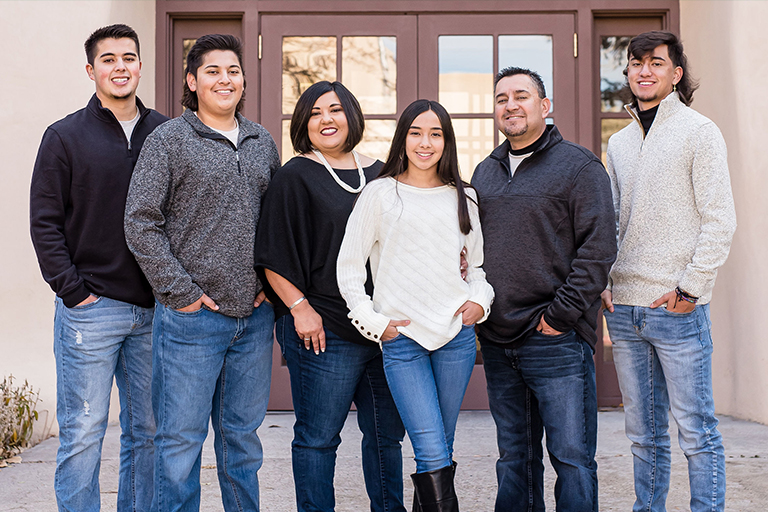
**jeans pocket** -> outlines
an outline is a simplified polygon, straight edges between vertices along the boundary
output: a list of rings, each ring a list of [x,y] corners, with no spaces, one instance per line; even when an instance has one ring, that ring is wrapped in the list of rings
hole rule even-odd
[[[171,313],[180,317],[193,317],[201,314],[205,309],[204,307],[200,307],[198,310],[192,311],[181,311],[168,306],[165,306],[167,310],[171,312]]]
[[[685,317],[693,315],[693,314],[696,310],[696,308],[688,312],[683,313],[671,311],[667,309],[666,305],[661,306],[663,307],[657,308],[662,310],[662,312],[670,316],[675,317]]]
[[[540,331],[536,331],[531,335],[540,337],[544,339],[551,340],[560,339],[568,337],[576,332],[572,328],[571,330],[557,334],[552,335],[544,333]]]
[[[73,307],[67,309],[79,311],[90,309],[96,306],[101,301],[103,297],[92,294],[97,298],[93,301],[86,304],[73,306]]]

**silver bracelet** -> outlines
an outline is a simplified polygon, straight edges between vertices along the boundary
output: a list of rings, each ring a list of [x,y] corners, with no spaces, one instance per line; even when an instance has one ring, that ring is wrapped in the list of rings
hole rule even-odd
[[[288,307],[289,311],[293,309],[302,302],[306,300],[306,298],[307,297],[303,296],[298,299],[291,305]]]

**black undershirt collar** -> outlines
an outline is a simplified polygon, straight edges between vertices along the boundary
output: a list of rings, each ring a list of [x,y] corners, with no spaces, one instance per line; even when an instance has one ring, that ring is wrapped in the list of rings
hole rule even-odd
[[[639,107],[637,113],[645,133],[647,135],[654,121],[659,105],[656,105],[655,107],[642,111],[639,110]]]
[[[539,148],[542,144],[547,134],[546,128],[541,135],[535,142],[524,148],[520,149],[512,149],[510,145],[510,153],[515,156],[519,156],[528,154],[532,153]]]

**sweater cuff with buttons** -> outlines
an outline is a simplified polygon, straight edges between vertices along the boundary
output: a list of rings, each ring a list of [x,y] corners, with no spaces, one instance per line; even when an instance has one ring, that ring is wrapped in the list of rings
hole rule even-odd
[[[491,310],[491,305],[495,295],[493,289],[487,282],[484,281],[480,282],[476,282],[470,283],[470,297],[468,300],[478,304],[483,308],[483,317],[476,323],[483,323],[488,317]]]
[[[381,336],[389,325],[390,319],[386,316],[374,311],[372,302],[368,301],[362,303],[353,309],[347,316],[352,320],[352,325],[366,338],[377,343],[381,343]]]

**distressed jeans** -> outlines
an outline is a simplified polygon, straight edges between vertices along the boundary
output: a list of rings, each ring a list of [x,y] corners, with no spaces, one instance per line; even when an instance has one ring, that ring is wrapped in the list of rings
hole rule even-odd
[[[152,344],[151,333],[153,310],[102,297],[86,305],[69,308],[57,296],[54,326],[54,348],[57,376],[57,412],[60,445],[58,450],[54,484],[59,512],[93,512],[101,509],[99,478],[102,444],[107,425],[113,379],[117,382],[120,404],[120,459],[117,510],[139,512],[149,510],[153,489],[153,441],[155,426],[151,403]]]
[[[372,512],[404,512],[401,444],[405,432],[385,379],[380,348],[376,344],[365,345],[348,342],[326,329],[326,351],[316,355],[314,351],[305,349],[303,340],[297,335],[292,317],[289,313],[276,321],[276,335],[289,369],[295,417],[292,462],[298,512],[332,512],[335,508],[334,477],[337,448],[341,442],[340,434],[352,404],[356,404],[358,425],[363,435],[361,448],[363,474]]]
[[[155,490],[152,512],[197,512],[200,507],[200,479],[202,448],[208,434],[209,420],[213,427],[217,471],[224,508],[227,512],[257,512],[259,508],[259,487],[257,473],[263,461],[262,447],[257,431],[266,414],[270,388],[274,317],[273,308],[264,301],[248,318],[232,318],[203,308],[194,312],[181,312],[157,303],[154,324],[152,399],[157,425],[155,440]]]
[[[647,307],[616,305],[614,313],[604,312],[613,346],[613,355],[625,409],[626,434],[632,442],[636,501],[633,512],[663,512],[669,488],[671,460],[668,412],[670,408],[679,430],[679,443],[687,459],[691,497],[690,506],[692,512],[712,512],[724,510],[725,492],[725,463],[722,437],[717,428],[713,396],[711,371],[712,339],[708,305],[699,305],[689,314],[668,312],[664,306],[653,309]]]
[[[597,464],[595,458],[597,435],[597,405],[594,361],[591,347],[574,331],[555,336],[534,333],[518,348],[506,348],[481,341],[490,407],[496,425],[499,456],[496,466],[498,490],[494,512],[543,512],[545,508],[543,495],[544,473],[542,439],[546,429],[546,446],[557,477],[554,491],[557,512],[598,512]]]

